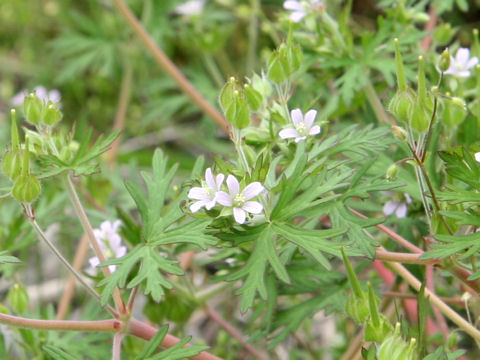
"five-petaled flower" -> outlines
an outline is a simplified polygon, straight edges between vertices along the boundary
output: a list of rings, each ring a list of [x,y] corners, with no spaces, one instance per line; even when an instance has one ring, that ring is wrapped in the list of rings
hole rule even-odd
[[[119,258],[125,255],[127,251],[126,247],[122,245],[122,241],[120,235],[118,234],[118,230],[121,225],[121,220],[117,220],[113,222],[107,221],[102,222],[99,229],[93,229],[94,235],[99,244],[100,249],[102,250],[103,254],[107,260],[110,258]],[[90,267],[96,268],[100,263],[100,259],[96,256],[89,259]],[[109,265],[109,270],[113,273],[116,269],[116,265]]]
[[[475,66],[478,62],[478,58],[474,56],[474,57],[470,58],[470,50],[467,48],[459,48],[456,53],[455,58],[451,57],[450,65],[448,69],[443,73],[453,75],[457,77],[465,78],[470,76],[470,69]]]
[[[61,95],[59,91],[55,89],[49,91],[43,86],[39,85],[34,88],[34,92],[37,97],[41,100],[45,102],[51,101],[53,103],[57,103],[61,100]],[[23,106],[24,100],[27,95],[26,91],[22,91],[15,95],[10,101],[13,106]]]
[[[193,16],[201,14],[203,10],[205,4],[205,0],[190,0],[178,6],[177,6],[174,11],[177,14],[187,16]]]
[[[383,208],[383,211],[384,215],[388,216],[394,213],[397,217],[398,218],[402,218],[406,217],[408,209],[407,210],[407,205],[412,202],[412,199],[409,194],[405,193],[404,195],[405,197],[405,201],[401,201],[391,200],[386,202]],[[385,192],[381,192],[387,195],[393,194],[393,192],[387,191]]]
[[[291,111],[291,119],[295,127],[296,128],[290,128],[284,129],[280,131],[279,135],[282,139],[295,138],[295,142],[297,143],[306,139],[308,135],[318,135],[321,131],[321,127],[317,125],[312,126],[314,122],[317,112],[316,110],[310,110],[306,113],[304,117],[300,109],[295,109]]]
[[[249,184],[242,190],[240,190],[240,185],[235,176],[229,175],[226,181],[229,192],[218,191],[216,201],[220,204],[224,206],[233,208],[233,215],[236,222],[240,224],[245,223],[246,217],[246,213],[259,214],[263,211],[263,205],[256,201],[248,201],[251,199],[259,195],[264,189],[263,185],[259,182],[254,182]]]
[[[216,196],[221,187],[224,180],[224,174],[219,174],[215,177],[213,176],[211,168],[207,168],[205,172],[205,186],[201,187],[195,187],[191,188],[187,196],[191,199],[198,200],[190,206],[190,210],[194,213],[198,211],[203,207],[208,210],[212,209],[216,203]]]
[[[319,9],[323,7],[322,1],[318,0],[304,1],[288,0],[283,2],[283,6],[286,10],[293,11],[290,15],[290,20],[296,23],[301,21],[310,11],[315,9]]]

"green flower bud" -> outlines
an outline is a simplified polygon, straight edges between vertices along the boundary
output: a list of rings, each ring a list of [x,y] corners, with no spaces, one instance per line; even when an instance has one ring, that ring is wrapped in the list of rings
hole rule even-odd
[[[388,181],[392,181],[396,179],[398,173],[399,167],[395,163],[391,165],[390,165],[386,172],[386,180]]]
[[[248,126],[250,122],[250,114],[246,96],[242,88],[237,84],[236,80],[232,77],[222,90],[219,101],[226,118],[235,128],[242,129]]]
[[[298,70],[301,66],[303,59],[303,53],[301,47],[298,45],[292,45],[294,46],[289,46],[288,56],[290,71],[292,73]]]
[[[349,294],[347,298],[345,309],[346,314],[350,316],[357,324],[363,324],[367,320],[370,313],[368,303],[365,292],[362,292],[363,296],[358,298],[354,293]]]
[[[410,119],[414,103],[415,103],[416,95],[412,89],[408,88],[404,91],[397,91],[397,92],[392,99],[387,109],[393,114],[400,120],[408,123]]]
[[[268,70],[268,74],[269,78],[275,82],[280,83],[286,80],[290,74],[289,63],[285,53],[281,51],[275,50],[272,54],[269,61]]]
[[[374,341],[380,343],[392,332],[393,328],[389,321],[383,314],[379,314],[378,318],[376,323],[371,317],[368,321],[365,330],[365,335],[364,337],[366,341]],[[392,359],[394,358],[389,358]]]
[[[41,185],[38,179],[32,174],[27,174],[26,176],[22,175],[17,178],[12,189],[12,194],[15,199],[20,202],[25,203],[30,203],[34,201],[39,195],[41,191]]]
[[[246,97],[249,105],[251,109],[255,111],[259,109],[263,101],[263,98],[260,92],[256,91],[253,87],[248,84],[245,84],[244,87]]]
[[[29,95],[25,97],[24,102],[24,113],[27,121],[34,125],[38,125],[43,121],[44,113],[44,104],[34,93],[30,93]]]
[[[448,70],[450,66],[451,58],[448,48],[444,50],[440,56],[438,64],[438,66],[442,73]]]
[[[392,128],[392,132],[395,138],[399,140],[404,141],[407,139],[407,134],[406,130],[401,127],[393,125]]]
[[[447,98],[444,102],[444,108],[442,116],[442,120],[446,125],[451,127],[455,127],[461,124],[464,120],[467,115],[465,102],[460,98],[455,97],[451,98]],[[446,95],[449,96],[450,95],[447,91]]]
[[[50,126],[54,126],[55,125],[61,120],[63,115],[56,104],[49,102],[49,103],[46,108],[44,117],[43,122],[48,125]]]
[[[12,180],[14,180],[21,175],[22,159],[21,152],[12,150],[9,150],[4,153],[2,160],[2,168],[4,173]]]
[[[454,330],[448,337],[446,342],[448,349],[453,350],[457,347],[458,339],[457,333]]]
[[[411,119],[411,124],[412,128],[419,132],[423,132],[427,131],[431,120],[430,113],[417,101],[414,106],[413,109]]]
[[[10,304],[14,311],[18,313],[22,313],[26,311],[28,307],[29,301],[28,295],[24,287],[16,283],[10,289],[8,293],[8,297]]]
[[[417,12],[413,14],[411,18],[415,23],[427,23],[430,18],[428,14],[424,12]]]

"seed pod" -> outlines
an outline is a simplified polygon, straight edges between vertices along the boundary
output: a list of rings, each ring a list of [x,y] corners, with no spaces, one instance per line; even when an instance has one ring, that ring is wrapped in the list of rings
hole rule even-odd
[[[451,57],[448,49],[445,49],[440,56],[438,64],[439,69],[443,72],[447,71],[449,69],[451,60]]]
[[[397,92],[389,103],[388,110],[393,114],[400,120],[408,123],[410,119],[412,110],[415,103],[416,95],[414,91],[410,88],[406,88],[406,91],[397,91]]]
[[[395,163],[391,165],[390,165],[386,172],[386,180],[388,181],[392,181],[396,179],[398,173],[399,167]]]
[[[24,313],[28,307],[29,301],[28,295],[24,287],[17,283],[9,289],[8,296],[9,302],[14,311],[18,313]]]
[[[21,175],[22,159],[21,152],[12,150],[7,150],[4,154],[2,160],[2,168],[4,173],[12,180],[14,180]]]
[[[49,102],[45,110],[45,114],[43,120],[43,121],[46,125],[53,126],[55,125],[62,119],[63,115],[56,104]]]
[[[24,176],[22,175],[17,178],[12,189],[12,194],[15,199],[20,202],[25,203],[30,203],[34,201],[39,195],[41,191],[41,185],[38,179],[32,174],[28,174]]]
[[[30,93],[29,95],[25,97],[24,102],[24,113],[27,121],[34,125],[38,125],[43,121],[44,113],[44,109],[45,107],[43,101],[38,98],[34,93]]]

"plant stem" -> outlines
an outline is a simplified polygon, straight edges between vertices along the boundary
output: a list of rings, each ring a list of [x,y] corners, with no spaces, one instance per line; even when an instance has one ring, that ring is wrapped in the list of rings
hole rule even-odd
[[[69,195],[78,217],[87,236],[90,244],[93,248],[98,259],[102,262],[107,261],[94,234],[93,229],[82,205],[79,198],[74,186],[70,174],[67,174],[64,178],[65,185],[67,189]],[[115,288],[112,296],[114,300],[117,310],[122,314],[126,314],[126,308],[118,288]],[[101,267],[105,275],[105,276],[109,276],[111,273],[108,266]]]
[[[391,119],[386,112],[373,86],[368,79],[364,88],[366,97],[376,116],[380,123],[390,124],[392,123]]]
[[[128,333],[135,336],[146,340],[150,340],[157,332],[158,330],[151,326],[136,319],[131,318],[128,325]],[[191,357],[191,359],[196,360],[222,360],[222,359],[214,355],[204,351],[195,356]],[[161,346],[167,348],[171,347],[178,343],[180,340],[174,336],[167,334],[163,340]]]
[[[121,346],[124,335],[124,334],[119,332],[115,334],[113,339],[112,354],[112,360],[121,360]]]
[[[228,134],[230,133],[230,126],[228,123],[218,110],[213,107],[194,87],[185,77],[163,51],[155,42],[142,25],[125,3],[123,0],[112,0],[115,6],[148,49],[162,69],[171,77],[175,80],[181,90],[195,102],[205,114],[209,116]]]
[[[417,299],[417,295],[413,294],[410,294],[402,292],[389,291],[385,291],[381,294],[387,297],[399,298],[410,299]],[[439,297],[440,299],[446,303],[449,303],[460,306],[464,306],[464,302],[460,299],[459,298]]]
[[[207,305],[206,304],[205,310],[209,317],[240,343],[245,349],[257,359],[262,360],[266,360],[267,358],[250,344],[243,338],[242,334],[229,323],[220,316],[217,312]]]
[[[16,316],[8,315],[0,312],[0,323],[12,326],[31,329],[71,331],[96,332],[119,332],[122,328],[122,323],[115,319],[92,321],[79,321],[57,320],[30,319]]]
[[[86,282],[78,271],[73,268],[70,264],[63,256],[42,230],[36,221],[33,218],[30,222],[40,238],[44,241],[60,261],[70,272],[86,289],[92,296],[98,300],[101,298],[100,294],[94,289]],[[108,305],[106,305],[107,310],[115,316],[118,313]]]
[[[221,73],[211,53],[203,53],[202,56],[205,65],[208,71],[212,77],[216,85],[220,88],[222,88],[225,82],[224,77]]]
[[[250,0],[250,4],[251,14],[249,21],[248,36],[248,45],[246,65],[246,69],[245,73],[247,74],[255,71],[256,55],[257,46],[258,38],[258,17],[260,10],[260,5],[259,0]]]
[[[381,250],[377,248],[375,255],[375,259],[377,260],[395,262],[405,263],[412,264],[435,264],[440,262],[435,259],[430,259],[426,260],[420,259],[421,254],[412,254],[396,252],[390,252]]]
[[[453,310],[445,303],[432,291],[426,288],[424,292],[424,296],[428,299],[432,306],[436,306],[443,314],[458,326],[465,332],[478,342],[480,341],[480,331],[463,318],[457,313]],[[416,290],[419,291],[422,285],[420,281],[413,275],[402,265],[398,263],[389,262],[390,267],[411,286]]]
[[[114,131],[122,129],[125,127],[125,120],[131,94],[131,90],[133,73],[132,67],[129,61],[125,60],[124,64],[120,90],[117,109],[113,126],[112,130]],[[114,140],[115,141],[111,144],[111,148],[107,155],[107,161],[110,167],[113,168],[116,162],[119,147],[121,140],[121,134]]]

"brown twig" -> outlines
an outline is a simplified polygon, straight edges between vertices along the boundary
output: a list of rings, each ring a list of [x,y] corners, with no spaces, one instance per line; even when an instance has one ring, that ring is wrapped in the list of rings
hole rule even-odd
[[[234,338],[250,353],[258,359],[263,360],[267,360],[267,358],[250,344],[243,338],[242,334],[229,323],[222,318],[219,314],[207,305],[206,304],[205,310],[209,317],[221,327],[226,331]]]
[[[421,45],[422,51],[426,52],[429,48],[432,40],[432,33],[435,28],[437,21],[438,18],[436,14],[435,7],[432,5],[430,5],[429,12],[429,19],[426,24],[425,27],[425,31],[429,32],[426,37],[422,39]]]
[[[412,264],[436,264],[440,261],[436,259],[430,259],[426,260],[420,259],[421,254],[414,254],[395,252],[384,251],[379,249],[377,249],[375,253],[375,258],[376,260],[396,262]]]
[[[195,88],[185,77],[163,51],[155,42],[142,25],[125,3],[123,0],[112,0],[115,6],[148,49],[162,69],[173,79],[175,80],[181,90],[192,99],[192,101],[198,105],[205,114],[212,118],[225,133],[230,135],[230,126],[228,123],[218,110],[213,107]]]
[[[385,291],[381,293],[383,296],[388,297],[407,299],[417,299],[417,295],[409,293],[401,292],[389,291]],[[440,299],[446,303],[447,303],[460,306],[464,306],[464,302],[460,299],[458,298],[440,297]]]
[[[124,129],[125,125],[126,115],[128,107],[131,94],[132,74],[133,74],[132,67],[127,59],[124,65],[120,91],[117,109],[113,126],[113,131],[120,130]],[[110,149],[106,155],[108,164],[110,168],[113,168],[115,165],[118,153],[119,146],[121,141],[121,133],[114,141],[111,145]]]

